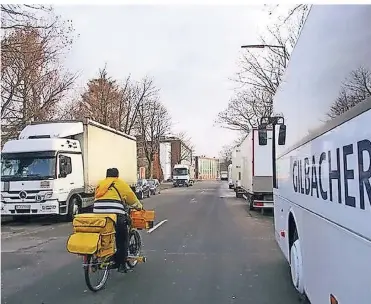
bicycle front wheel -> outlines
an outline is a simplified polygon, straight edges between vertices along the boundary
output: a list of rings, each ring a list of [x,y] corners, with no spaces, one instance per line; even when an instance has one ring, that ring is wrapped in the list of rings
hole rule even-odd
[[[131,230],[129,234],[129,242],[128,255],[131,256],[135,257],[139,257],[141,253],[142,245],[141,238],[139,232],[136,230]],[[129,268],[133,268],[137,265],[138,261],[136,260],[129,260],[128,259],[127,264]]]
[[[99,258],[94,255],[89,255],[84,257],[84,267],[85,281],[87,286],[91,291],[96,292],[102,289],[105,285],[109,276],[110,268],[110,259],[103,260]],[[95,275],[99,278],[95,281]]]

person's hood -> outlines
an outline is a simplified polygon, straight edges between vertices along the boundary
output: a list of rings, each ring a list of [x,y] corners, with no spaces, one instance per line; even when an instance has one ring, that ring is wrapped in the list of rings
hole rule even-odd
[[[109,177],[100,182],[97,188],[96,187],[95,196],[97,198],[99,198],[105,195],[112,183],[113,182],[116,180],[117,180],[117,178]]]

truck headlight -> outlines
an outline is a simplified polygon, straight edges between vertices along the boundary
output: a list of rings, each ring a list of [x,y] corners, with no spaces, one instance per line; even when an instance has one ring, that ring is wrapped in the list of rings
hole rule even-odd
[[[53,196],[53,192],[52,191],[50,192],[46,192],[44,196],[44,199],[49,199]]]

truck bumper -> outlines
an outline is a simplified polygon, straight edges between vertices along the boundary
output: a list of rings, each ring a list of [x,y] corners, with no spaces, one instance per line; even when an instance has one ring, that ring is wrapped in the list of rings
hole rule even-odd
[[[274,202],[272,201],[255,200],[254,200],[253,203],[253,207],[259,209],[273,209],[274,207]]]
[[[187,186],[188,184],[189,183],[185,180],[175,180],[173,183],[174,186]]]
[[[1,214],[4,215],[16,216],[29,215],[44,215],[59,214],[59,202],[56,200],[52,200],[41,203],[32,202],[22,203],[1,203]]]

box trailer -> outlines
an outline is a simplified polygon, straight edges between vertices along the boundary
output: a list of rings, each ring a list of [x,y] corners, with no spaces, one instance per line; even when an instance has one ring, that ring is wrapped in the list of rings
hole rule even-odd
[[[241,149],[240,145],[234,148],[232,152],[232,160],[231,177],[233,186],[229,188],[233,188],[236,193],[237,198],[238,197],[242,195],[241,180],[242,175],[241,160]]]
[[[250,209],[251,210],[255,208],[263,211],[268,208],[273,209],[273,196],[272,173],[272,131],[267,129],[267,145],[261,146],[258,140],[258,129],[253,129],[246,138],[245,138],[240,147],[241,151],[242,167],[241,190],[241,196],[248,200]]]
[[[20,134],[19,139],[6,142],[2,151],[1,186],[2,193],[1,200],[3,215],[10,215],[14,217],[53,214],[60,215],[69,220],[83,208],[90,206],[93,202],[94,194],[98,181],[105,178],[107,168],[117,167],[121,177],[134,189],[137,181],[137,161],[136,138],[85,118],[84,121],[58,121],[34,123],[25,127]]]

